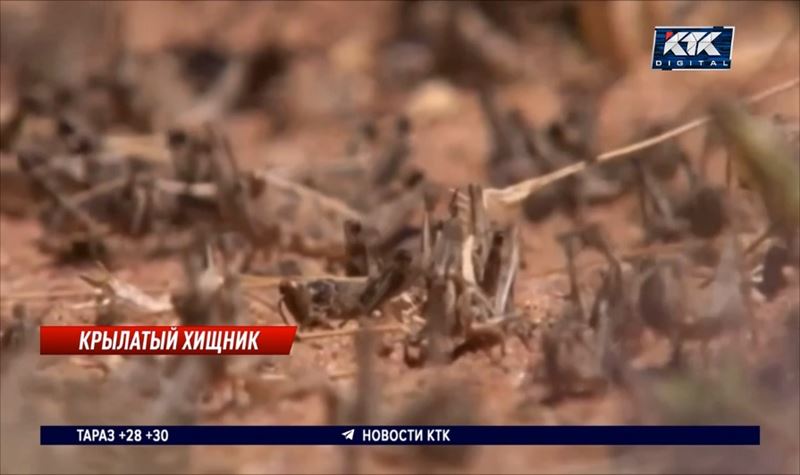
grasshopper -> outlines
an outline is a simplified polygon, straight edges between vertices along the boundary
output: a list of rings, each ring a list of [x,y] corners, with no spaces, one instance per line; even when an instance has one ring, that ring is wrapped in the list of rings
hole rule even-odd
[[[598,315],[594,326],[586,319],[580,290],[574,265],[575,251],[574,245],[576,238],[582,237],[580,232],[563,234],[559,240],[564,250],[566,257],[571,290],[562,314],[556,322],[542,333],[541,344],[543,356],[542,370],[550,388],[548,399],[553,402],[567,396],[596,394],[605,390],[608,382],[608,374],[606,363],[610,350],[611,334],[611,322],[608,314]]]
[[[26,307],[17,302],[12,308],[12,320],[4,326],[0,340],[0,352],[3,356],[2,363],[0,363],[0,369],[5,369],[7,363],[13,355],[17,354],[29,346],[37,332],[36,328],[37,322],[41,322],[41,317],[34,319],[29,313]]]
[[[359,276],[368,276],[376,274],[379,262],[375,245],[377,231],[370,234],[369,230],[365,230],[360,222],[353,220],[349,220],[344,223],[345,247],[346,256],[345,263],[345,274],[350,277]]]
[[[594,222],[589,222],[573,232],[566,234],[571,238],[579,241],[582,246],[591,248],[602,254],[608,265],[604,271],[602,283],[597,291],[589,313],[588,323],[595,332],[603,325],[608,325],[610,342],[629,353],[638,350],[642,327],[636,313],[635,304],[635,277],[624,269],[622,261],[613,250],[609,241],[600,225]],[[570,279],[576,279],[574,267],[574,256],[568,258]],[[571,285],[572,292],[579,292],[577,285]]]
[[[510,299],[519,261],[516,232],[497,229],[489,222],[483,207],[481,187],[471,186],[465,192],[456,191],[451,202],[449,217],[435,236],[427,219],[422,248],[429,261],[425,267],[426,298],[421,311],[426,324],[416,333],[408,337],[405,348],[405,361],[412,367],[428,362],[452,361],[467,353],[499,347],[504,355],[506,335],[511,328],[508,324],[516,318],[509,316]],[[525,344],[522,327],[516,327],[515,331]]]
[[[346,240],[340,231],[351,221],[362,222],[365,227],[377,229],[382,236],[388,236],[403,225],[421,200],[425,188],[423,183],[415,185],[396,200],[381,205],[367,213],[356,210],[342,201],[268,171],[258,170],[240,171],[227,140],[209,128],[208,133],[213,144],[211,158],[215,182],[185,184],[181,182],[160,180],[159,187],[216,207],[221,229],[229,231],[236,231],[249,239],[256,248],[270,252],[276,246],[305,255],[339,260],[345,256]]]
[[[597,333],[575,314],[568,310],[552,327],[545,330],[542,337],[543,364],[544,372],[551,389],[550,400],[554,401],[566,396],[595,394],[606,389],[608,378],[604,363],[605,354],[608,350],[605,329]]]
[[[282,310],[285,307],[301,327],[313,327],[318,326],[329,329],[334,327],[331,321],[339,321],[340,328],[350,320],[359,316],[363,311],[358,299],[367,282],[359,281],[316,280],[305,283],[294,282],[285,280],[278,285],[281,298],[279,306],[280,313],[286,324],[291,324]]]
[[[743,294],[738,245],[734,236],[726,236],[723,245],[723,250],[710,286],[703,288],[695,288],[688,283],[685,274],[685,263],[680,259],[660,259],[650,263],[643,277],[639,295],[639,313],[646,324],[658,333],[669,339],[673,349],[672,364],[681,364],[683,344],[687,341],[696,341],[707,342],[725,332],[740,327],[746,319],[747,307]]]
[[[285,322],[289,324],[288,320],[283,312],[283,306],[291,313],[297,323],[303,326],[332,328],[331,321],[340,321],[340,327],[349,321],[362,316],[367,316],[406,289],[414,280],[417,274],[412,266],[411,256],[407,251],[400,249],[395,256],[374,275],[368,278],[320,279],[307,282],[293,282],[286,279],[279,284],[279,291],[281,296],[280,313]]]
[[[489,131],[491,147],[486,162],[489,179],[496,186],[506,186],[531,176],[538,176],[547,172],[542,162],[536,159],[532,144],[519,114],[505,113],[499,107],[492,91],[485,90],[480,93],[480,102],[484,118]],[[562,194],[562,185],[546,188],[526,199],[523,204],[526,215],[533,219],[542,219],[555,209]]]
[[[412,153],[411,131],[411,121],[403,115],[395,119],[392,132],[385,140],[381,140],[380,133],[381,129],[375,121],[369,121],[360,128],[357,135],[349,146],[345,158],[322,163],[314,167],[304,167],[302,171],[289,174],[290,180],[316,190],[328,196],[334,197],[361,211],[367,211],[376,204],[390,201],[403,191],[404,185],[420,172],[408,163]]]

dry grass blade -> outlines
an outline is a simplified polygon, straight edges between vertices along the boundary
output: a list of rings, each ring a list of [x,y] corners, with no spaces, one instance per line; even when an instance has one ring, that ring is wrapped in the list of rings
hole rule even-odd
[[[708,123],[712,120],[711,116],[703,116],[648,139],[631,144],[627,146],[603,153],[589,161],[577,162],[548,174],[540,176],[500,189],[489,188],[484,190],[483,198],[487,209],[494,213],[518,204],[527,197],[546,186],[585,170],[591,165],[625,157],[691,131]],[[749,104],[753,104],[787,91],[800,84],[800,77],[796,77],[753,95],[747,98],[745,102]]]

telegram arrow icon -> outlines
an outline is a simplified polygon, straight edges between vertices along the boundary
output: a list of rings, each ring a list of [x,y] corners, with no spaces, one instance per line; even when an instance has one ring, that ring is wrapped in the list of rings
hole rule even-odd
[[[350,430],[343,432],[342,435],[348,440],[353,440],[354,434],[354,430],[356,429],[350,429]]]

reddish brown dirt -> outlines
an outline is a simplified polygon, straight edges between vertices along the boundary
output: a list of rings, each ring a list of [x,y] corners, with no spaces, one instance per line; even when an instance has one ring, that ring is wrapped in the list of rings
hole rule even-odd
[[[461,379],[481,396],[480,420],[487,424],[613,424],[628,421],[632,410],[617,389],[590,399],[570,400],[555,406],[541,405],[522,384],[525,375],[541,356],[510,340],[506,357],[473,353],[444,368],[407,369],[402,362],[398,335],[383,335],[382,344],[392,349],[377,361],[382,409],[398,407],[433,381],[445,378]],[[13,302],[25,302],[33,312],[47,310],[45,322],[73,323],[93,320],[93,310],[79,305],[91,302],[91,294],[77,276],[93,267],[58,264],[36,247],[40,229],[35,220],[0,216],[0,322],[6,323]],[[245,4],[248,14],[228,20],[238,26],[216,31],[222,43],[245,49],[252,44],[278,38],[287,48],[314,54],[353,34],[379,39],[389,33],[379,27],[392,12],[391,2],[361,2],[351,5],[329,2]],[[414,161],[434,180],[450,187],[485,181],[483,164],[488,142],[475,95],[456,88],[457,113],[424,122],[414,128]],[[325,116],[295,119],[289,129],[275,134],[269,119],[254,112],[226,118],[225,126],[240,157],[252,166],[293,164],[300,160],[323,160],[342,152],[353,125],[353,120]],[[478,447],[473,462],[458,470],[470,473],[557,473],[662,472],[660,448],[636,456],[611,457],[613,451],[603,447]],[[687,84],[701,73],[664,74],[637,67],[602,100],[597,148],[598,152],[624,144],[632,137],[627,125],[641,117],[668,118],[686,109],[685,98],[700,87]],[[554,235],[571,227],[572,220],[558,213],[540,224],[524,223],[521,229],[525,267],[517,285],[517,304],[530,308],[531,318],[540,320],[557,312],[566,289],[563,260]],[[200,473],[340,473],[345,453],[335,447],[193,447],[190,471]],[[196,41],[234,6],[215,4],[191,6],[181,3],[134,3],[126,6],[126,41],[132,49],[151,50],[174,41]],[[351,339],[345,337],[295,344],[291,356],[272,360],[277,369],[293,378],[315,372],[341,375],[334,382],[346,392],[352,390],[355,365]],[[240,424],[324,424],[324,403],[318,395],[282,399],[268,395],[254,397],[249,407],[201,422]],[[551,77],[538,82],[533,81],[510,85],[502,91],[508,103],[518,104],[534,123],[543,123],[559,110]],[[640,237],[633,198],[627,197],[611,205],[592,209],[589,216],[603,223],[618,250],[638,248]],[[144,260],[125,261],[115,272],[118,277],[147,289],[172,289],[181,275],[177,257]],[[714,73],[714,77],[729,75],[724,84],[733,83],[746,93],[785,79],[798,71],[797,60],[777,62],[755,81],[743,82],[744,73]],[[390,463],[386,448],[364,448],[364,473],[412,473],[413,463]],[[800,118],[800,97],[796,90],[758,107],[764,113]],[[775,302],[757,305],[758,319],[770,326],[797,297],[796,286]],[[651,336],[642,365],[661,366],[666,356],[665,342]],[[398,113],[407,98],[402,93],[399,98],[372,101],[365,113]],[[737,24],[737,47],[765,30],[763,21]],[[276,313],[251,299],[249,313],[259,322],[280,323]],[[583,282],[594,282],[599,255],[581,257]],[[690,23],[703,23],[726,23],[696,11]],[[680,140],[687,150],[695,151],[700,137],[692,134]],[[84,295],[50,299],[42,295],[84,290]],[[699,447],[682,454],[688,458],[702,456],[704,448]],[[263,296],[274,303],[277,292],[263,289]],[[174,21],[190,12],[199,21]],[[667,105],[663,108],[651,103],[650,93]],[[798,51],[797,35],[785,47]],[[718,5],[708,5],[707,11],[718,14]]]

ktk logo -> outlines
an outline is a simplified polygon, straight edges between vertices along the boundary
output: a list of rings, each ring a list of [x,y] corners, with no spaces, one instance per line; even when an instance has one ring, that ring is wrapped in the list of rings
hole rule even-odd
[[[685,27],[656,27],[654,34],[652,68],[662,70],[723,70],[730,69],[733,45],[734,27],[730,26],[696,27]]]
[[[666,39],[663,52],[664,54],[671,53],[677,56],[695,56],[702,53],[714,56],[720,55],[719,51],[714,47],[713,42],[722,32],[694,32],[680,31],[675,33],[668,31],[664,34]],[[679,44],[682,42],[686,44],[686,50]]]

